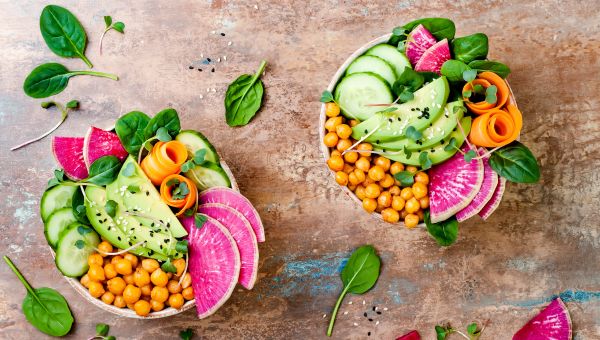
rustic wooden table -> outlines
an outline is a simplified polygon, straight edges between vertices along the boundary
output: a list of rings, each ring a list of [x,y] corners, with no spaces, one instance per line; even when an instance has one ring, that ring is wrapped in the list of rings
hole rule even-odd
[[[1,156],[0,252],[11,256],[33,285],[54,287],[67,297],[77,322],[70,336],[79,340],[93,335],[96,322],[111,324],[111,333],[122,339],[175,338],[180,330],[190,327],[203,338],[324,338],[329,314],[341,288],[338,272],[342,261],[358,244],[375,244],[383,260],[382,274],[374,290],[362,296],[349,296],[343,306],[333,335],[338,338],[367,338],[390,339],[417,328],[425,339],[434,339],[434,325],[447,321],[462,328],[472,321],[491,320],[483,339],[507,339],[557,293],[568,303],[578,339],[600,339],[600,147],[600,39],[599,1],[459,1],[222,1],[58,1],[77,15],[89,35],[87,54],[97,69],[119,74],[119,82],[85,76],[72,79],[68,89],[54,98],[60,101],[81,100],[81,110],[73,113],[55,135],[83,135],[90,124],[106,128],[121,114],[136,109],[152,114],[168,106],[179,110],[184,126],[205,132],[234,171],[243,193],[255,203],[266,225],[267,242],[262,244],[258,284],[252,292],[237,289],[231,300],[212,317],[198,321],[193,310],[172,318],[148,322],[119,318],[90,305],[69,286],[56,269],[45,241],[38,211],[39,198],[55,164],[49,138],[14,153],[8,147],[37,135],[55,123],[58,112],[40,109],[40,101],[25,96],[21,82],[33,67],[43,62],[58,61],[73,69],[86,67],[81,60],[58,58],[46,47],[39,32],[38,17],[46,1],[0,1],[0,51],[0,132]],[[318,97],[337,68],[356,48],[400,24],[424,16],[447,16],[456,21],[459,35],[482,31],[491,38],[491,56],[509,64],[513,71],[510,80],[525,118],[522,140],[540,157],[543,178],[538,185],[509,185],[500,209],[486,222],[475,219],[462,224],[458,244],[442,250],[423,230],[406,230],[376,221],[342,193],[329,174],[319,153],[317,133]],[[266,88],[265,107],[247,127],[232,129],[224,123],[223,97],[227,84],[240,74],[253,72],[263,58],[269,61],[264,81]],[[0,264],[0,338],[15,339],[40,338],[40,333],[27,323],[19,308],[25,292],[7,266]],[[99,55],[97,46],[107,13],[127,24],[125,35],[110,31],[104,40],[104,55]],[[373,306],[388,308],[370,322],[362,314]],[[200,64],[203,57],[222,60],[210,66]]]

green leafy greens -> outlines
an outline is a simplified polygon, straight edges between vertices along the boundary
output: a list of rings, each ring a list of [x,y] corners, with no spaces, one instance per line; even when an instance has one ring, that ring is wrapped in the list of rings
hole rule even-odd
[[[511,71],[509,67],[501,62],[486,60],[475,60],[468,63],[468,66],[479,71],[490,71],[495,73],[499,75],[500,77],[505,78],[509,75]]]
[[[114,24],[111,16],[104,16],[105,28],[105,29],[102,34],[99,43],[99,51],[101,55],[102,53],[102,45],[104,37],[108,31],[112,30],[111,29],[123,34],[124,33],[125,25],[123,22],[115,22]]]
[[[475,34],[454,39],[451,43],[452,54],[454,58],[467,64],[472,61],[486,58],[488,53],[488,36],[482,33],[475,33]]]
[[[117,177],[120,170],[122,164],[117,157],[110,155],[108,156],[103,156],[94,161],[91,165],[89,169],[89,173],[88,177],[81,182],[90,183],[103,186],[112,183]]]
[[[263,84],[260,78],[263,73],[267,62],[263,59],[257,71],[254,75],[244,74],[240,76],[228,86],[224,101],[226,113],[226,121],[229,126],[242,126],[247,124],[255,115],[262,105],[263,93]]]
[[[115,131],[123,146],[129,154],[137,155],[145,140],[144,130],[150,121],[150,117],[144,113],[139,111],[133,111],[124,115],[117,120],[115,124]]]
[[[437,223],[431,223],[429,210],[424,211],[424,219],[427,229],[429,233],[436,241],[440,246],[448,246],[454,243],[457,239],[459,223],[454,216],[444,221]]]
[[[539,181],[540,177],[540,169],[537,160],[531,151],[524,145],[518,141],[514,141],[492,153],[489,160],[489,164],[496,173],[512,182],[521,183],[535,183]]]
[[[449,41],[453,39],[456,31],[455,25],[452,20],[445,18],[422,18],[408,23],[400,27],[396,27],[392,32],[392,36],[387,43],[397,47],[399,43],[405,41],[409,32],[411,31],[420,24],[421,24],[438,40],[448,39]]]

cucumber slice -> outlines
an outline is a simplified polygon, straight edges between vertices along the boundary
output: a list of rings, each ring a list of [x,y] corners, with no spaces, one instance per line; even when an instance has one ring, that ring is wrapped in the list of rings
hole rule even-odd
[[[63,184],[59,184],[45,191],[41,199],[40,208],[40,214],[43,221],[45,222],[53,212],[59,209],[72,206],[72,198],[74,193],[78,188],[75,186],[68,186]]]
[[[52,248],[56,249],[57,244],[59,240],[61,233],[70,225],[78,221],[77,220],[72,211],[72,208],[66,207],[55,211],[52,213],[44,224],[44,232],[48,243]]]
[[[397,77],[395,72],[393,68],[389,63],[382,59],[376,56],[363,55],[354,60],[347,69],[346,72],[347,75],[355,73],[366,72],[371,72],[376,74],[385,79],[391,87],[395,82]]]
[[[367,72],[349,74],[342,79],[335,89],[335,99],[340,105],[342,112],[346,117],[363,121],[369,118],[377,112],[382,110],[382,107],[372,106],[365,106],[368,104],[391,104],[394,99],[388,83],[381,77],[373,73]]]
[[[191,158],[195,152],[201,149],[205,149],[206,151],[205,160],[213,162],[219,164],[219,156],[214,147],[208,140],[204,135],[197,131],[193,130],[183,130],[177,135],[175,139],[181,142],[185,145]]]
[[[218,164],[210,162],[206,162],[201,166],[197,166],[191,170],[185,173],[185,176],[192,180],[199,190],[204,190],[209,188],[218,186],[225,187],[231,187],[231,183],[229,178],[224,170]]]
[[[88,261],[88,257],[93,253],[100,242],[98,234],[91,228],[79,223],[74,223],[67,227],[62,234],[58,242],[55,261],[57,267],[65,276],[72,277],[78,277],[84,275],[89,268]]]
[[[380,44],[373,47],[366,52],[365,55],[369,55],[376,56],[386,61],[393,67],[395,71],[397,76],[398,76],[403,72],[405,67],[409,67],[412,68],[410,62],[406,56],[396,48],[394,46],[387,44]]]

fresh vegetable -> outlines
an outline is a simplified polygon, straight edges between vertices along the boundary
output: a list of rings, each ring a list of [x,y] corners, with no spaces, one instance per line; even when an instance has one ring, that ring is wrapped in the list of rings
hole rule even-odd
[[[28,75],[24,82],[23,87],[25,93],[29,96],[35,98],[45,98],[60,93],[66,88],[71,77],[81,75],[87,75],[108,78],[114,80],[118,80],[118,76],[111,74],[101,72],[89,71],[71,71],[61,64],[55,63],[46,63],[38,66]]]
[[[183,143],[188,151],[188,157],[193,157],[197,155],[198,151],[205,150],[204,153],[203,161],[209,161],[218,164],[220,161],[219,156],[215,148],[205,136],[201,133],[197,131],[191,130],[182,130],[174,139],[182,143]],[[197,165],[202,165],[196,160],[195,160]]]
[[[405,45],[405,51],[406,55],[409,59],[412,65],[416,65],[426,51],[438,41],[434,37],[422,24],[419,24],[411,31],[407,37]]]
[[[52,213],[48,218],[47,222],[44,223],[44,233],[46,237],[47,242],[52,248],[56,248],[57,244],[59,240],[59,235],[71,224],[78,222],[73,213],[71,207],[66,207],[57,210]]]
[[[178,174],[173,174],[164,178],[160,187],[160,192],[162,200],[168,205],[180,209],[174,216],[179,216],[189,209],[192,209],[197,202],[197,195],[198,191],[194,183],[189,179]]]
[[[97,159],[90,165],[88,177],[84,181],[88,183],[99,185],[107,185],[113,182],[117,177],[121,168],[121,163],[119,159],[114,156],[110,155],[108,156],[103,156]]]
[[[179,173],[181,169],[180,169],[187,159],[188,155],[185,145],[180,142],[176,141],[163,142],[159,141],[153,147],[151,152],[145,157],[141,163],[141,167],[154,185],[160,185],[167,176]]]
[[[469,63],[468,66],[473,69],[480,71],[490,71],[495,73],[501,77],[506,78],[511,71],[509,67],[502,63],[497,61],[485,60],[474,60]]]
[[[94,67],[84,54],[87,42],[87,37],[83,28],[78,20],[71,12],[64,8],[56,5],[48,5],[43,10],[40,17],[40,28],[43,38],[50,49],[57,55],[63,57],[72,58],[77,57],[82,59],[90,69]]]
[[[46,222],[49,218],[51,214],[60,209],[65,208],[71,208],[72,204],[72,200],[74,193],[78,188],[61,182],[48,188],[42,196],[40,206],[40,213],[42,221]]]
[[[204,217],[204,222],[198,227],[195,223],[195,217],[185,217],[182,222],[189,234],[188,238],[189,252],[189,271],[191,275],[198,318],[204,318],[212,314],[227,301],[234,289],[239,277],[240,267],[240,256],[235,241],[227,229],[220,223],[214,219],[205,215],[200,215]]]
[[[355,73],[370,72],[374,73],[386,80],[389,86],[393,85],[396,80],[396,73],[390,64],[384,60],[378,57],[369,55],[363,55],[354,60],[349,66],[346,70],[347,75]]]
[[[87,340],[116,340],[115,336],[108,335],[109,333],[109,329],[110,329],[109,325],[102,323],[97,323],[95,329],[96,329],[96,333],[94,337],[92,337]],[[112,298],[114,301],[114,294],[113,296],[111,292],[112,297],[111,297],[107,294],[102,296],[108,296],[104,300]]]
[[[398,96],[401,102],[406,102],[414,99],[414,93],[422,86],[424,82],[424,78],[422,74],[413,70],[407,66],[399,76],[396,82],[394,82],[392,88],[395,95]]]
[[[396,27],[392,32],[392,35],[388,43],[397,47],[400,42],[407,40],[408,34],[406,33],[413,31],[414,28],[421,25],[425,28],[438,40],[446,39],[451,40],[453,39],[456,31],[454,23],[450,19],[444,18],[421,18],[408,23],[400,27]]]
[[[11,151],[13,151],[40,140],[44,138],[56,130],[65,121],[68,116],[68,114],[71,110],[75,110],[79,108],[79,102],[76,100],[71,100],[64,106],[61,104],[53,101],[45,102],[41,103],[42,108],[47,109],[51,107],[56,106],[61,112],[61,119],[56,125],[46,132],[38,137],[35,138],[18,145],[11,148]]]
[[[201,204],[198,208],[198,212],[205,215],[213,218],[219,222],[228,229],[236,243],[240,255],[241,267],[240,265],[239,283],[247,289],[252,289],[257,277],[259,254],[256,236],[249,221],[240,213],[234,209],[225,205],[218,203]]]
[[[514,335],[512,339],[515,340],[553,339],[560,340],[572,340],[572,326],[570,316],[567,308],[561,299],[559,297],[555,299],[537,315],[533,318]]]
[[[190,170],[186,171],[185,176],[191,179],[200,190],[205,190],[214,187],[231,187],[231,182],[226,172],[219,164],[208,161],[204,161],[201,165],[194,162]],[[185,169],[182,165],[182,171]]]
[[[452,244],[456,241],[458,233],[459,226],[458,222],[454,216],[452,216],[445,220],[436,223],[432,223],[430,217],[430,211],[425,211],[424,215],[424,219],[427,229],[429,233],[436,241],[440,246],[448,246]]]
[[[371,289],[375,284],[379,276],[381,261],[372,245],[366,245],[360,247],[353,252],[341,273],[341,279],[344,287],[336,303],[332,313],[331,318],[327,332],[327,336],[331,336],[339,308],[344,298],[347,293],[362,294]]]
[[[384,79],[374,73],[367,72],[361,73],[354,73],[344,77],[336,87],[334,95],[335,99],[344,115],[349,118],[363,121],[371,117],[376,113],[382,110],[382,108],[368,105],[374,103],[387,104],[391,104],[394,100],[390,86]]]
[[[437,334],[437,340],[446,340],[449,335],[455,333],[460,335],[464,338],[468,340],[478,340],[485,329],[485,325],[480,329],[477,323],[470,323],[466,328],[466,334],[457,329],[453,328],[450,324],[444,325],[443,326],[439,325],[435,326],[436,336]]]
[[[412,331],[404,335],[397,338],[395,339],[398,340],[421,340],[420,334],[415,330]]]
[[[506,110],[499,109],[495,109],[479,116],[475,118],[469,135],[469,141],[476,146],[491,147],[499,147],[504,146],[516,140],[518,137],[522,128],[522,115],[516,106],[508,104]]]
[[[150,121],[150,117],[139,111],[133,111],[124,115],[117,120],[115,124],[115,131],[120,140],[122,145],[129,154],[133,155],[137,155],[142,147],[143,144],[146,139],[144,134],[144,130]]]
[[[478,214],[484,221],[496,210],[500,203],[502,199],[506,184],[506,178],[499,176],[499,180],[495,190],[491,198]]]
[[[180,331],[179,335],[181,340],[190,340],[192,339],[194,334],[192,329],[191,328],[187,328],[187,329]]]
[[[83,275],[88,270],[89,266],[87,259],[90,254],[92,254],[100,242],[100,239],[97,233],[89,227],[79,223],[75,223],[68,226],[61,234],[56,247],[56,255],[55,262],[57,267],[63,275],[70,277],[78,277]]]
[[[111,30],[111,29],[123,34],[124,33],[125,25],[123,22],[114,22],[114,24],[111,16],[104,16],[105,28],[100,38],[99,45],[99,51],[101,55],[102,53],[102,44],[104,37],[107,32]]]
[[[510,91],[507,84],[504,79],[492,72],[486,71],[478,74],[476,79],[464,85],[463,90],[463,98],[465,101],[468,108],[474,113],[480,115],[494,111],[504,106],[507,102],[510,95]],[[478,85],[482,86],[485,90],[486,89],[494,85],[497,90],[496,97],[498,99],[491,103],[487,101],[472,102],[468,96],[465,96],[465,92],[474,91],[474,87]]]
[[[454,82],[459,82],[463,80],[463,74],[467,71],[472,69],[469,66],[461,61],[452,59],[445,61],[440,70],[441,75],[446,76],[449,81]]]
[[[78,221],[84,224],[89,225],[89,221],[86,214],[85,202],[84,204],[85,199],[83,190],[75,190],[72,200],[71,212],[72,212],[74,218]]]
[[[415,66],[415,70],[421,72],[433,72],[439,75],[442,66],[445,62],[451,58],[450,53],[449,45],[447,39],[443,39],[432,46],[423,54]]]
[[[42,288],[33,288],[12,262],[7,256],[3,256],[4,260],[21,282],[28,292],[22,303],[22,310],[27,320],[40,331],[51,336],[65,336],[70,330],[74,320],[66,300],[60,293],[53,289],[44,287]]]
[[[498,176],[492,169],[489,164],[489,155],[485,156],[485,149],[479,149],[479,154],[482,158],[484,173],[484,178],[480,189],[471,202],[463,209],[456,213],[456,219],[460,222],[464,221],[474,216],[480,212],[490,200],[493,196],[499,181]]]
[[[477,60],[482,60],[486,58],[488,53],[488,36],[482,33],[475,33],[475,34],[463,37],[456,38],[451,42],[452,48],[452,54],[456,60],[458,60],[468,64],[472,61]]]
[[[374,56],[382,59],[392,66],[396,74],[396,75],[400,75],[406,67],[411,67],[410,61],[408,59],[404,54],[397,50],[397,48],[388,44],[378,44],[365,52],[365,55],[370,56]]]
[[[539,166],[535,157],[527,147],[518,141],[515,141],[499,149],[493,153],[490,158],[489,163],[492,169],[501,176],[512,182],[521,183],[535,183],[539,181],[540,175],[540,171]]]
[[[83,156],[84,137],[55,137],[52,138],[52,151],[57,162],[64,171],[65,175],[71,179],[76,180],[82,180],[88,177],[88,170],[85,164]]]
[[[226,121],[229,126],[242,126],[247,124],[255,115],[262,105],[263,93],[263,84],[260,78],[262,75],[266,66],[266,61],[263,59],[257,71],[254,75],[244,74],[240,76],[229,85],[225,95],[225,99]]]
[[[84,138],[83,155],[85,164],[89,168],[94,161],[103,156],[111,155],[117,157],[121,162],[127,157],[128,153],[122,145],[117,135],[113,132],[107,131],[91,126],[88,130]]]
[[[148,140],[156,136],[158,132],[162,127],[166,131],[171,138],[175,138],[175,136],[179,133],[181,129],[180,124],[180,120],[177,111],[171,108],[168,108],[161,111],[154,116],[147,124],[143,131],[145,139]]]

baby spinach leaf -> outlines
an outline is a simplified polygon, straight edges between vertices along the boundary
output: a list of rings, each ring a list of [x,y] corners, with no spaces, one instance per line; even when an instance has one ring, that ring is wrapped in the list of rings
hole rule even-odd
[[[26,77],[23,87],[25,93],[29,96],[35,98],[45,98],[62,92],[66,87],[70,78],[79,75],[88,75],[108,78],[114,80],[119,80],[116,75],[106,73],[90,71],[71,71],[61,64],[55,63],[46,63],[38,66]]]
[[[409,126],[406,130],[405,132],[405,136],[415,141],[416,141],[422,138],[422,133],[419,131],[413,126]]]
[[[175,137],[181,130],[180,121],[177,111],[171,108],[168,108],[157,113],[148,123],[144,131],[145,141],[155,136],[160,128],[165,128],[168,133],[171,137]]]
[[[427,229],[429,233],[436,241],[440,246],[448,246],[452,244],[456,241],[458,233],[458,228],[459,224],[455,217],[453,216],[446,220],[438,223],[431,223],[429,210],[426,210],[424,214],[424,219]]]
[[[413,70],[407,66],[399,76],[397,80],[393,84],[392,88],[394,92],[397,96],[401,96],[405,91],[409,91],[411,94],[419,89],[423,85],[424,81],[424,76],[418,72]],[[405,102],[413,98],[403,101]]]
[[[145,113],[138,111],[133,111],[124,115],[117,120],[115,126],[115,130],[123,146],[129,154],[137,155],[140,149],[142,144],[146,139],[144,135],[144,131],[151,119]]]
[[[228,86],[225,97],[226,122],[230,126],[242,126],[247,124],[255,115],[262,105],[263,91],[263,85],[260,78],[266,66],[266,61],[262,60],[258,70],[254,75],[243,74]]]
[[[105,156],[99,158],[92,163],[89,170],[89,174],[87,179],[83,180],[83,182],[90,183],[103,186],[112,183],[117,177],[120,170],[122,164],[117,157],[111,155]]]
[[[87,39],[86,33],[78,20],[71,12],[64,8],[56,5],[48,5],[43,10],[40,17],[40,29],[45,42],[52,51],[59,56],[69,58],[78,57],[82,59],[90,69],[94,66],[84,55]]]
[[[192,329],[191,328],[187,328],[187,329],[180,331],[179,335],[181,340],[191,340],[194,334]]]
[[[332,314],[330,323],[327,332],[327,336],[331,336],[338,310],[345,296],[348,292],[356,294],[363,294],[372,288],[375,284],[378,278],[380,271],[380,266],[381,262],[372,245],[366,245],[360,247],[354,251],[341,273],[341,277],[344,287],[337,301]]]
[[[408,171],[402,171],[395,174],[394,173],[394,178],[399,181],[402,187],[406,187],[411,186],[414,184],[414,175],[412,172]]]
[[[479,71],[490,71],[495,73],[501,77],[505,78],[509,75],[511,71],[509,67],[501,62],[486,60],[474,60],[469,63],[468,66]]]
[[[44,287],[34,289],[28,282],[8,257],[4,256],[4,260],[15,274],[27,290],[27,294],[22,303],[22,310],[27,320],[35,327],[43,333],[53,336],[65,336],[70,330],[74,320],[68,305],[64,297],[54,289]]]
[[[474,60],[485,59],[488,53],[488,36],[482,33],[474,33],[476,34],[457,38],[451,41],[452,54],[456,60],[458,60],[468,64],[470,62]]]
[[[540,171],[539,166],[535,157],[527,147],[518,141],[515,141],[510,144],[503,147],[492,153],[489,160],[489,163],[493,170],[503,177],[512,182],[521,183],[535,183],[539,181],[540,177]]]
[[[442,75],[447,77],[448,81],[455,82],[463,81],[463,73],[471,68],[464,63],[460,61],[451,59],[445,62],[442,66],[440,71]]]
[[[73,214],[78,221],[85,224],[90,224],[86,214],[86,210],[84,202],[84,197],[82,192],[79,187],[74,193],[72,199],[72,210]]]
[[[321,102],[325,103],[334,101],[334,98],[331,92],[326,90],[327,91],[323,91],[323,92],[320,99]]]
[[[415,20],[393,30],[391,37],[387,43],[396,46],[397,46],[399,42],[406,40],[407,34],[420,24],[422,24],[438,41],[445,38],[449,40],[453,40],[456,30],[455,25],[452,20],[445,18],[424,18]]]
[[[107,214],[111,217],[115,217],[117,212],[118,206],[117,202],[113,200],[108,200],[105,204],[104,208]]]
[[[100,323],[96,325],[96,335],[101,336],[107,336],[109,332],[109,325],[102,323]]]

